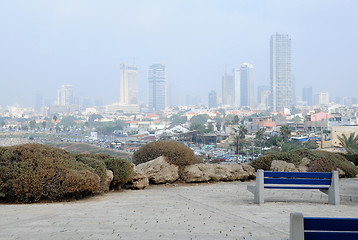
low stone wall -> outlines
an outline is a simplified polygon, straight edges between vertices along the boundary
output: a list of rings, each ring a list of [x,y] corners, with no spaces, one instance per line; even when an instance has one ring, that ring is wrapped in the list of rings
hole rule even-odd
[[[160,157],[153,160],[136,166],[135,169],[136,175],[133,181],[126,186],[135,189],[142,189],[149,185],[149,183],[157,184],[170,183],[180,180],[188,183],[197,182],[220,181],[232,181],[254,179],[256,175],[254,168],[246,164],[204,164],[204,163],[185,166],[181,167],[168,163],[164,157]]]

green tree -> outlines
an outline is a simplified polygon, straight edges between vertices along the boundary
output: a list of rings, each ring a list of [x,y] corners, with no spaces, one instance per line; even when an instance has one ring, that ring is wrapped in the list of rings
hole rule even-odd
[[[205,114],[202,114],[195,116],[190,119],[190,123],[193,124],[206,124],[207,120],[210,119],[209,115]]]
[[[351,132],[348,138],[345,134],[342,134],[342,136],[338,136],[338,138],[340,142],[339,144],[346,150],[348,154],[351,154],[358,153],[358,135],[355,135],[355,132]]]
[[[203,133],[205,130],[205,128],[204,124],[196,123],[191,123],[190,128],[191,131],[198,131],[199,133]]]
[[[289,141],[288,140],[291,136],[291,130],[289,126],[285,125],[283,125],[282,127],[281,125],[280,132],[281,136],[283,137],[283,141],[285,142]]]
[[[186,123],[187,121],[187,116],[185,116],[173,115],[171,118],[171,123],[175,125],[182,124]]]
[[[93,124],[95,120],[99,120],[103,118],[103,116],[99,114],[93,114],[89,117],[88,122],[91,124]]]
[[[31,120],[29,124],[30,125],[30,129],[33,130],[36,128],[36,121],[35,120]]]
[[[47,122],[45,121],[43,121],[42,124],[43,129],[45,129],[47,125]]]
[[[58,118],[55,114],[53,117],[54,122],[56,122]]]
[[[212,123],[209,123],[207,129],[206,128],[204,132],[206,133],[210,133],[214,131],[214,127]]]
[[[75,117],[71,116],[66,116],[62,118],[60,122],[60,126],[61,125],[68,128],[69,127],[71,127],[75,125],[76,124],[75,121],[76,120]]]
[[[235,115],[232,120],[232,124],[238,124],[240,120],[238,116],[236,115]]]

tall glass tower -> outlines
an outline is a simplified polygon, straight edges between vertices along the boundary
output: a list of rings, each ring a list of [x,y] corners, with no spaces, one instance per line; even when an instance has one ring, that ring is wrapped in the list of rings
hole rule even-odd
[[[123,104],[138,104],[138,70],[137,66],[133,64],[129,64],[125,63],[120,65],[120,103]]]
[[[240,91],[241,91],[240,98],[241,98],[240,103],[241,106],[246,106],[253,107],[254,105],[254,86],[253,69],[253,65],[248,63],[242,63],[240,67],[240,80],[241,84]]]
[[[149,68],[148,74],[149,88],[149,109],[153,111],[157,111],[164,110],[166,106],[167,91],[166,84],[166,68],[164,64],[152,64]]]
[[[287,34],[276,33],[276,34],[271,36],[270,49],[270,68],[271,90],[272,97],[271,98],[271,103],[272,111],[282,110],[284,108],[292,108],[292,91],[291,68],[291,40]]]

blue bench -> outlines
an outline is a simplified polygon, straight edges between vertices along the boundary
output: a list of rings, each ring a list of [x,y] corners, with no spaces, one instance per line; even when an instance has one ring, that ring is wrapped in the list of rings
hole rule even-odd
[[[254,194],[254,202],[258,204],[264,203],[264,188],[271,189],[317,189],[323,192],[328,195],[328,204],[339,205],[340,201],[339,188],[339,180],[337,171],[327,172],[277,172],[265,171],[258,169],[256,176],[256,181],[254,186],[247,186],[247,190],[248,190]]]
[[[358,240],[358,218],[336,218],[314,217],[304,217],[302,213],[291,213],[290,218],[290,240],[331,240],[335,239],[346,240]]]

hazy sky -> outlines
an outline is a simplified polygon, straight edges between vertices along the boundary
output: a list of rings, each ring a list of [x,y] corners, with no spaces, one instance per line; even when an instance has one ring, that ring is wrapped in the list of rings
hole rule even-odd
[[[58,88],[64,84],[74,85],[76,97],[98,99],[106,103],[119,102],[119,65],[124,62],[135,63],[139,66],[139,89],[141,101],[146,101],[147,89],[147,71],[150,64],[158,62],[166,63],[168,85],[173,85],[182,95],[189,94],[193,95],[200,94],[206,103],[209,90],[215,90],[221,95],[221,75],[244,62],[254,64],[255,92],[258,85],[269,85],[269,46],[270,36],[277,32],[290,34],[292,44],[292,72],[295,77],[297,94],[301,95],[301,89],[306,85],[312,85],[314,92],[327,91],[333,96],[358,96],[358,1],[354,0],[289,0],[264,0],[260,1],[248,0],[157,0],[99,1],[81,0],[35,1],[0,0],[0,78],[1,86],[0,105],[4,106],[16,103],[33,107],[36,94],[42,94],[47,98],[56,99]]]

